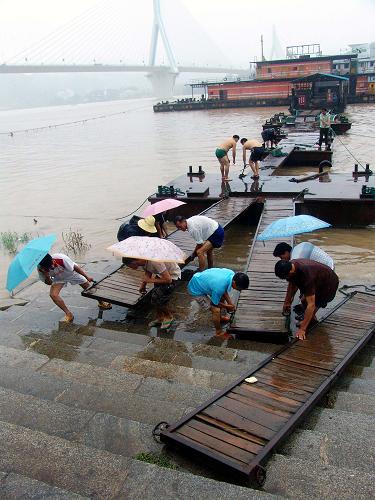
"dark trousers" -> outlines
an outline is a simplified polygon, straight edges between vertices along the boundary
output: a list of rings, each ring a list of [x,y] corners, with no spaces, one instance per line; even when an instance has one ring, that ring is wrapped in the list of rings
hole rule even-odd
[[[319,145],[320,148],[322,144],[324,140],[324,142],[326,146],[329,146],[329,137],[328,135],[329,129],[328,127],[326,128],[320,128]]]

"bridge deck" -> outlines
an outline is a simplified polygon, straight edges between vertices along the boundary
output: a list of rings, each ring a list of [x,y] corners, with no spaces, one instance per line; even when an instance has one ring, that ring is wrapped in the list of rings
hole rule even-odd
[[[217,466],[219,464],[242,476],[248,477],[261,481],[265,472],[260,466],[284,437],[292,431],[335,381],[345,367],[370,339],[375,329],[375,296],[363,293],[355,293],[345,299],[323,320],[310,331],[305,341],[294,340],[260,364],[256,369],[244,374],[221,392],[176,423],[160,432],[162,441],[208,458]],[[257,377],[256,383],[248,383],[245,379],[251,376]]]
[[[287,287],[287,283],[277,278],[274,273],[274,267],[277,260],[273,255],[273,250],[276,244],[281,241],[287,241],[292,247],[293,241],[292,237],[263,242],[255,239],[269,224],[278,219],[294,215],[294,204],[292,199],[268,199],[265,203],[250,252],[247,267],[247,272],[250,282],[249,289],[241,292],[237,303],[237,308],[229,332],[238,334],[251,333],[272,333],[285,336],[289,332],[286,320],[281,313]]]
[[[125,307],[134,307],[140,304],[147,296],[152,289],[150,286],[146,295],[140,295],[139,288],[142,278],[143,272],[139,270],[135,271],[121,266],[109,275],[82,292],[82,296],[98,300],[102,300]],[[201,213],[200,215],[205,215],[214,219],[220,223],[224,228],[228,228],[243,212],[247,210],[254,200],[247,198],[227,198],[219,201]],[[176,230],[168,236],[168,239],[182,249],[187,256],[191,255],[196,245],[189,233]]]

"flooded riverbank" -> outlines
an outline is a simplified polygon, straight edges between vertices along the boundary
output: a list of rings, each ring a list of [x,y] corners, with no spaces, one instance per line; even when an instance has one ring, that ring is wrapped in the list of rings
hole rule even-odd
[[[262,122],[280,109],[269,108],[198,111],[193,113],[157,114],[152,113],[151,100],[140,100],[0,112],[0,132],[27,129],[86,119],[126,111],[122,114],[66,127],[51,127],[39,132],[23,132],[0,136],[0,195],[2,202],[0,217],[0,232],[15,231],[20,234],[29,233],[32,237],[53,232],[59,237],[54,251],[64,250],[61,234],[71,229],[80,231],[91,248],[76,260],[86,262],[113,258],[104,248],[116,240],[116,233],[121,221],[116,219],[135,210],[147,196],[156,190],[159,184],[164,184],[187,170],[188,165],[203,165],[206,171],[214,172],[219,168],[214,153],[215,147],[226,137],[235,133],[249,138],[259,136]],[[349,232],[334,229],[316,236],[318,243],[334,255],[345,279],[370,282],[375,270],[375,233],[373,229],[361,229]],[[335,142],[334,171],[351,171],[355,161],[349,151],[361,162],[375,165],[375,143],[367,137],[375,127],[375,106],[357,105],[348,107],[348,116],[353,122],[352,131]],[[1,248],[0,294],[7,295],[3,288],[7,266],[10,258]],[[232,169],[235,176],[241,169],[241,150],[238,149],[238,164]]]

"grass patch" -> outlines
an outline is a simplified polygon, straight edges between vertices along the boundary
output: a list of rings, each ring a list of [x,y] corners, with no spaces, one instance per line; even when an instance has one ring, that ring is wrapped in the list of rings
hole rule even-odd
[[[5,251],[11,254],[16,254],[18,250],[19,244],[26,244],[31,238],[29,233],[23,233],[19,234],[13,231],[0,232],[0,242]]]
[[[91,245],[85,241],[83,234],[78,231],[80,230],[74,230],[70,227],[69,231],[63,232],[62,237],[67,253],[72,253],[77,256],[83,254],[91,248]]]
[[[161,467],[177,470],[179,467],[171,462],[167,456],[163,455],[158,455],[154,453],[138,453],[134,458],[140,461],[145,462],[152,464],[157,465]]]

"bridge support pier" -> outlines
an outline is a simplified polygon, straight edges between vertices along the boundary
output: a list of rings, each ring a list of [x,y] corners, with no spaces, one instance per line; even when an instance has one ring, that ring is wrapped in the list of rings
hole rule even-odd
[[[174,96],[174,89],[175,83],[178,73],[167,68],[161,72],[160,70],[151,72],[146,75],[150,82],[153,88],[154,96],[161,100],[167,100]]]

